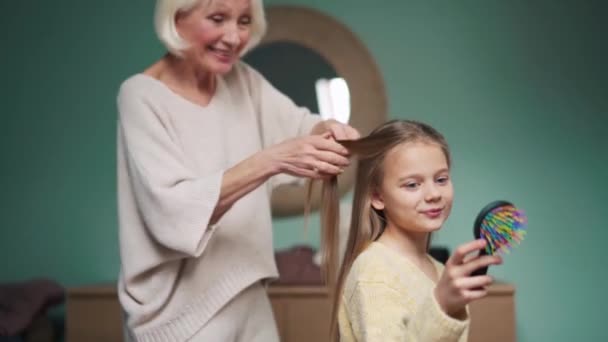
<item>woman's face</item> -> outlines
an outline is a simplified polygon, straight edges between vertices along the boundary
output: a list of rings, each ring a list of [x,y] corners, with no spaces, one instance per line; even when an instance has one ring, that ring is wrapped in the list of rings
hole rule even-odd
[[[198,6],[187,12],[179,13],[176,17],[176,27],[180,36],[190,44],[190,48],[184,52],[186,59],[202,70],[216,74],[224,74],[230,71],[232,67],[238,60],[242,51],[247,44],[250,38],[252,18],[251,13],[251,0],[213,0],[208,3]]]

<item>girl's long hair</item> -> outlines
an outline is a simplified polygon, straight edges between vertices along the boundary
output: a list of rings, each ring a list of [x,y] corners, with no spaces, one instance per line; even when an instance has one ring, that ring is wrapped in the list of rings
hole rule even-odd
[[[327,284],[332,302],[331,325],[332,340],[339,340],[339,332],[337,324],[340,301],[345,280],[357,256],[382,234],[385,226],[385,218],[383,212],[375,210],[371,204],[372,193],[382,183],[383,169],[386,155],[396,146],[404,143],[417,142],[424,142],[437,144],[443,151],[450,166],[450,156],[447,144],[443,136],[431,126],[420,122],[408,120],[394,120],[386,123],[377,128],[368,135],[357,140],[339,142],[348,149],[351,155],[357,158],[357,166],[351,219],[348,239],[341,267],[338,263],[339,257],[339,201],[337,187],[337,177],[333,177],[324,181],[322,191],[321,224],[322,236],[321,240],[322,262],[323,275]]]

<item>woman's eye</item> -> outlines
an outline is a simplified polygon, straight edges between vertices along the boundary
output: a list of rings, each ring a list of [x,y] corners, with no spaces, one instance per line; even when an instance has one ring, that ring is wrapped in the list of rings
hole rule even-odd
[[[210,17],[211,21],[215,22],[216,23],[221,23],[223,21],[224,17],[221,15],[214,15]]]
[[[240,24],[243,25],[247,25],[251,24],[251,20],[252,21],[250,16],[245,16],[240,19]]]

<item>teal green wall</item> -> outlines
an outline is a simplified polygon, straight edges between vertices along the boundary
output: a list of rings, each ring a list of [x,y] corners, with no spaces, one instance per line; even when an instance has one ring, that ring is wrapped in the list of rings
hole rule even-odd
[[[472,217],[486,202],[499,198],[509,199],[528,211],[531,230],[523,245],[506,258],[504,267],[492,269],[493,274],[517,286],[517,317],[519,341],[598,341],[608,338],[603,319],[608,285],[604,264],[608,227],[602,219],[608,190],[608,139],[603,129],[608,125],[606,19],[608,8],[602,1],[369,1],[285,0],[266,3],[306,4],[334,16],[352,28],[375,56],[387,85],[391,117],[422,119],[442,130],[452,145],[457,196],[453,215],[434,242],[452,247],[471,238]],[[1,184],[0,281],[13,281],[35,276],[49,276],[67,285],[114,280],[119,266],[115,201],[115,97],[118,85],[127,76],[144,68],[163,53],[153,34],[151,1],[92,1],[60,0],[47,2],[17,1],[0,3],[0,31],[3,48],[0,56],[2,132],[0,143],[3,158]],[[319,243],[315,230],[307,240],[301,235],[301,220],[279,220],[276,229],[277,248],[307,241]]]

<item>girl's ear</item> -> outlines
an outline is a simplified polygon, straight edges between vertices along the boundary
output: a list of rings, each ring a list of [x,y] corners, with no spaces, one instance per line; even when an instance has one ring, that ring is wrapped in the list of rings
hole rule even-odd
[[[374,209],[379,210],[379,211],[384,210],[384,202],[380,193],[377,188],[373,188],[371,194],[371,204]]]

